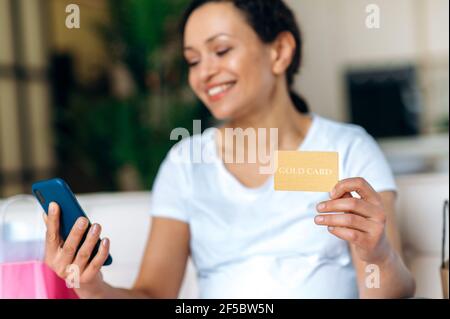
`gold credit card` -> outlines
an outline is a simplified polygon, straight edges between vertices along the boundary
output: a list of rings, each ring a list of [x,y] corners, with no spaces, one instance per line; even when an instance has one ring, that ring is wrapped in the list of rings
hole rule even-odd
[[[339,160],[337,152],[323,152],[301,151],[278,151],[276,157],[276,169],[274,179],[274,189],[284,191],[298,191],[321,192],[330,192],[337,183],[339,179]]]

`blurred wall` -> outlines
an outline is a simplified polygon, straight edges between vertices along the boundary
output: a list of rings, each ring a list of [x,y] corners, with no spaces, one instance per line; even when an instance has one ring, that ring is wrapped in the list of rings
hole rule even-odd
[[[51,22],[50,45],[53,50],[58,53],[71,53],[75,58],[75,66],[74,70],[78,79],[82,81],[89,81],[96,76],[102,66],[109,62],[105,49],[96,29],[100,23],[108,23],[109,17],[106,0],[83,0],[79,1],[65,0],[49,0],[49,17]],[[75,3],[79,5],[80,11],[80,29],[68,29],[65,24],[67,14],[64,9],[71,3]]]
[[[32,180],[48,176],[54,165],[54,159],[50,126],[50,107],[49,86],[47,74],[48,64],[48,46],[46,34],[46,23],[45,14],[46,2],[41,0],[0,0],[0,169],[0,194],[8,195],[23,192],[30,192],[29,187]]]
[[[77,1],[59,0],[0,0],[0,196],[8,196],[19,193],[29,193],[32,181],[53,176],[56,166],[54,143],[53,117],[50,87],[49,69],[50,55],[56,53],[69,53],[76,58],[74,70],[78,79],[90,81],[108,60],[105,49],[94,30],[100,22],[108,21],[106,6],[106,0],[81,0]],[[70,2],[80,5],[81,29],[69,29],[64,25],[67,16],[66,7]]]
[[[425,101],[422,128],[424,132],[433,131],[435,120],[444,114],[448,114],[448,72],[449,36],[449,0],[341,0],[337,1],[323,0],[287,0],[295,12],[303,30],[305,55],[303,68],[295,88],[307,98],[313,111],[333,119],[347,121],[349,117],[345,93],[344,72],[346,68],[357,67],[382,67],[407,63],[415,63],[419,69],[420,84]],[[364,25],[367,16],[366,9],[367,4],[378,4],[381,15],[381,29],[369,29]]]

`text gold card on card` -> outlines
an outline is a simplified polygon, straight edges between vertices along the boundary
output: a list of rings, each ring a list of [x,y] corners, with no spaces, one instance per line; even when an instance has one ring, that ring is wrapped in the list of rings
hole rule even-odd
[[[323,152],[301,151],[278,151],[276,157],[276,170],[274,178],[274,189],[284,191],[298,191],[321,192],[330,192],[337,183],[339,179],[339,160],[337,152]]]

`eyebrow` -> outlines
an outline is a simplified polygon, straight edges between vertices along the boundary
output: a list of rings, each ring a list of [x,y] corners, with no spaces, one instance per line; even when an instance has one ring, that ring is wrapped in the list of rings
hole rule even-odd
[[[231,35],[226,33],[219,33],[217,34],[212,36],[208,38],[205,42],[206,44],[211,42],[217,38],[221,36],[227,36],[231,37]],[[184,51],[189,50],[193,50],[195,49],[189,46],[183,48]]]

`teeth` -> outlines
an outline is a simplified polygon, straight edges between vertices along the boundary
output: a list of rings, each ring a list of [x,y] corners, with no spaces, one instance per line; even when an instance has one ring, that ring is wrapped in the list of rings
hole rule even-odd
[[[217,86],[207,91],[209,96],[213,96],[221,93],[225,91],[233,85],[234,84],[226,84],[218,86]]]

